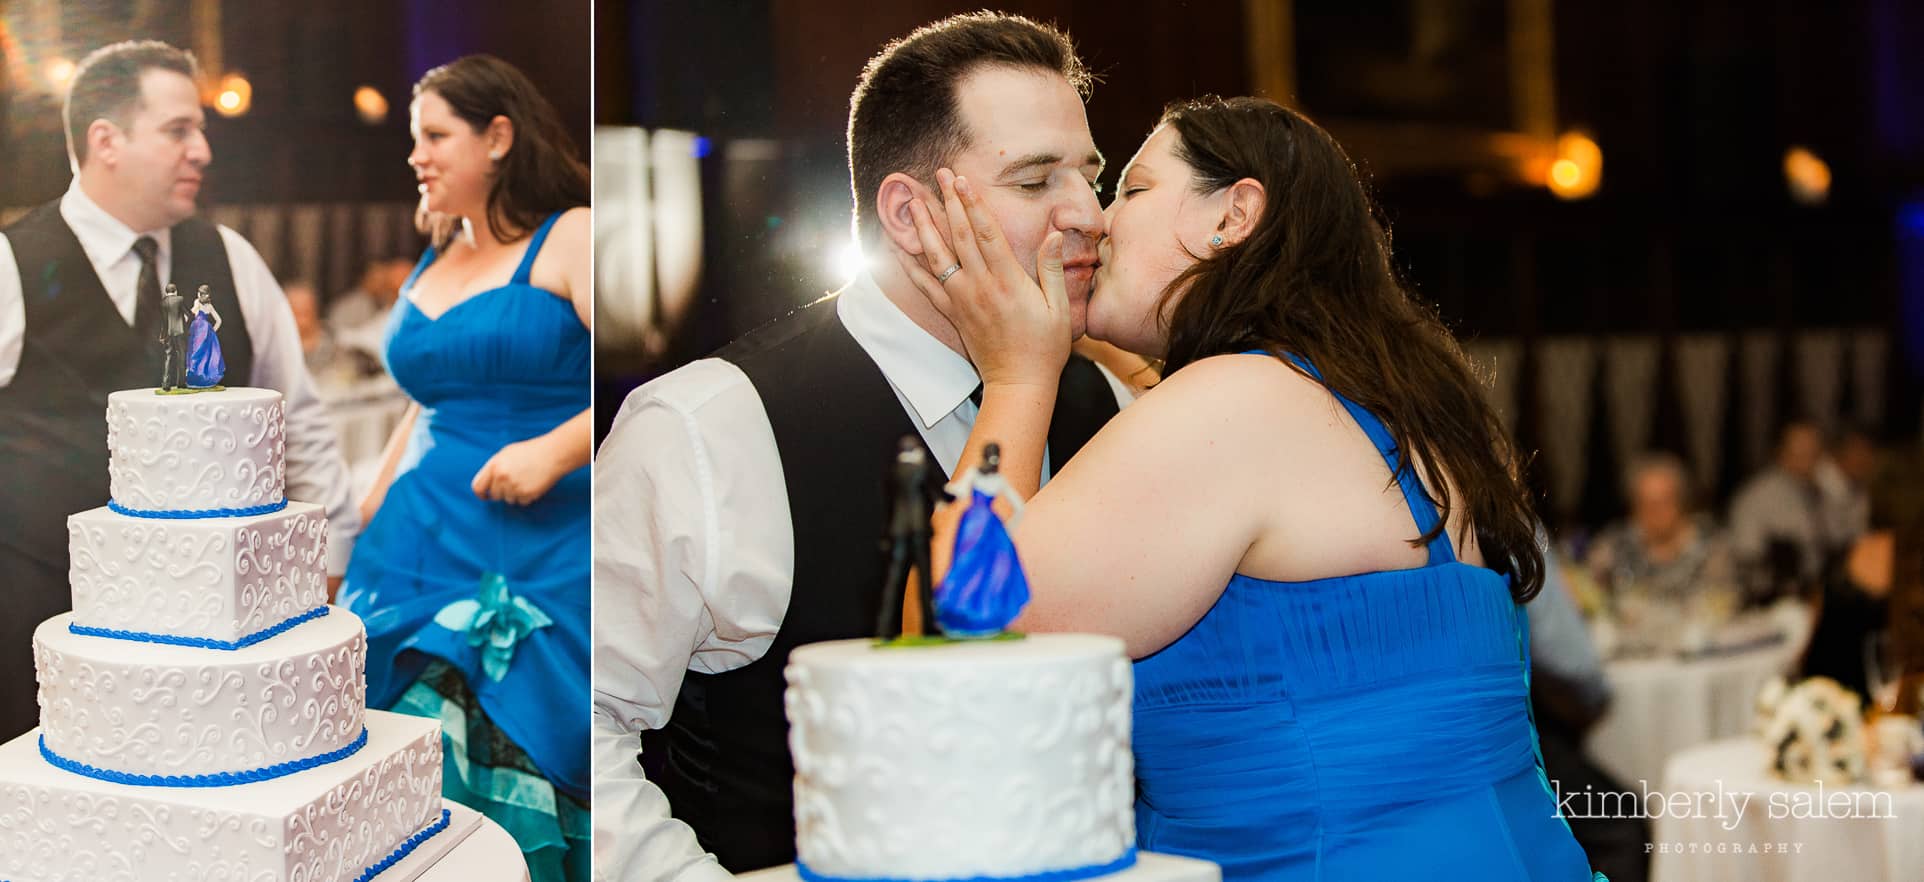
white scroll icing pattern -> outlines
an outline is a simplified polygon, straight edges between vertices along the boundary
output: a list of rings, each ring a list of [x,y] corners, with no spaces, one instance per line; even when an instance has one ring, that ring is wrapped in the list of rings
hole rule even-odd
[[[264,390],[236,389],[188,396],[157,396],[147,389],[113,393],[109,403],[109,474],[113,498],[123,506],[150,511],[169,511],[247,508],[280,502],[284,486],[284,412],[279,394]]]
[[[332,785],[288,816],[270,817],[239,809],[216,810],[167,804],[163,791],[135,791],[113,796],[46,786],[0,783],[0,873],[37,882],[139,882],[159,878],[206,880],[213,882],[348,882],[439,817],[441,756],[439,735],[436,731],[413,740],[402,749]]]
[[[83,626],[133,632],[236,641],[326,603],[325,546],[329,524],[319,507],[295,502],[280,512],[250,517],[182,520],[143,519],[95,509],[69,519],[70,571],[76,621]]]
[[[1122,655],[1049,659],[1016,671],[1006,665],[973,665],[960,658],[951,666],[868,664],[856,671],[812,668],[805,660],[806,646],[788,668],[787,703],[795,763],[798,851],[810,868],[832,875],[932,878],[1025,874],[1107,863],[1134,842],[1129,709],[1131,671]]]
[[[205,650],[205,663],[185,667],[140,661],[140,644],[66,635],[65,640],[103,651],[99,657],[80,659],[35,640],[43,726],[49,749],[68,759],[128,774],[199,775],[250,770],[308,758],[344,747],[360,736],[365,709],[365,639],[356,622],[349,633],[329,644],[294,650],[294,654],[265,663],[240,664],[214,650]],[[125,646],[125,659],[114,653]]]

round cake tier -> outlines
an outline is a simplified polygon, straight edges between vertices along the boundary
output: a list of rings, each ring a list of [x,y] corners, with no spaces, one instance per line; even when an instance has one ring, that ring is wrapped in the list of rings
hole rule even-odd
[[[110,394],[107,415],[111,498],[117,507],[134,513],[194,515],[255,513],[284,501],[284,422],[282,396],[272,389],[232,388],[186,394],[159,394],[153,389],[122,390]]]
[[[252,640],[327,603],[325,546],[329,521],[319,505],[296,502],[277,512],[249,516],[176,520],[132,517],[101,507],[68,517],[74,624],[87,628],[206,640],[229,644]]]
[[[204,649],[73,634],[70,613],[51,618],[35,629],[34,646],[45,748],[62,760],[128,775],[183,777],[249,772],[345,750],[362,736],[365,705],[365,633],[360,619],[343,609],[330,608],[328,613],[258,644],[235,650]]]
[[[1120,869],[1134,843],[1132,757],[1130,743],[1132,670],[1119,639],[1086,635],[1038,635],[1016,640],[881,649],[866,639],[804,645],[789,656],[786,701],[794,763],[798,862],[814,873],[834,878],[947,879]]]

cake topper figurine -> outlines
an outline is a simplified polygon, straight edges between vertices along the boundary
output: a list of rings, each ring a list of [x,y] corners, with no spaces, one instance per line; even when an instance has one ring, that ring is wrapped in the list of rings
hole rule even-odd
[[[163,375],[159,388],[161,392],[173,392],[181,390],[185,385],[188,312],[185,303],[176,286],[170,283],[167,287],[161,301],[162,314],[165,322],[162,340],[164,344]]]
[[[191,322],[186,370],[186,384],[192,389],[217,389],[225,371],[225,365],[217,332],[221,325],[221,318],[211,301],[209,286],[203,285],[198,288],[196,300],[191,310]]]
[[[944,488],[951,497],[966,504],[956,530],[952,562],[935,597],[935,619],[944,633],[955,638],[999,637],[1027,603],[1031,595],[1009,530],[1020,518],[1023,502],[999,471],[1000,457],[999,444],[987,444],[979,469],[963,473]],[[997,498],[1009,499],[1013,511],[1007,525],[993,508]]]
[[[886,542],[889,558],[876,632],[878,638],[885,641],[901,636],[903,600],[911,577],[917,578],[917,589],[922,611],[921,636],[930,636],[933,608],[930,559],[931,532],[930,515],[933,503],[928,492],[929,468],[927,454],[914,436],[903,436],[892,470],[893,501]]]

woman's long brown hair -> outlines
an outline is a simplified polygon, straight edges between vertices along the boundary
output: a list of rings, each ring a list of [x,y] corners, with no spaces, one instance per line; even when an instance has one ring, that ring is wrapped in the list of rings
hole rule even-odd
[[[514,126],[514,143],[500,163],[488,196],[485,222],[489,235],[508,243],[529,235],[551,214],[590,204],[590,174],[555,110],[520,70],[496,57],[477,53],[429,70],[413,87],[414,99],[430,91],[438,95],[476,132],[483,132],[496,116],[506,117]],[[424,196],[416,221],[418,229],[430,235],[436,249],[445,247],[458,229],[458,219],[427,211]]]
[[[1209,97],[1169,105],[1161,120],[1178,134],[1174,153],[1193,169],[1192,189],[1209,195],[1248,177],[1262,184],[1266,195],[1264,211],[1248,238],[1202,257],[1164,291],[1161,313],[1168,329],[1167,373],[1206,357],[1255,349],[1296,353],[1316,367],[1322,384],[1381,419],[1397,446],[1397,476],[1421,463],[1441,519],[1410,544],[1421,547],[1443,532],[1457,505],[1465,507],[1461,537],[1473,530],[1487,565],[1511,577],[1511,594],[1520,603],[1535,597],[1543,582],[1543,553],[1535,539],[1535,514],[1520,476],[1516,454],[1467,357],[1431,307],[1419,303],[1405,290],[1392,267],[1388,234],[1349,157],[1325,131],[1301,115],[1266,99]]]

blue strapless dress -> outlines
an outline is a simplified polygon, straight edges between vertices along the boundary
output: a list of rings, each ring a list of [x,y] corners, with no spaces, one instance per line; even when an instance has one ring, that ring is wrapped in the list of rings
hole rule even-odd
[[[1438,534],[1425,567],[1291,583],[1235,575],[1213,607],[1183,638],[1135,664],[1134,725],[1138,842],[1142,849],[1200,857],[1222,864],[1224,880],[1389,881],[1440,880],[1593,882],[1586,857],[1562,817],[1541,766],[1529,706],[1527,617],[1501,574],[1455,560],[1447,535]],[[1419,530],[1427,531],[1439,518],[1413,473],[1405,471],[1398,479]],[[1374,415],[1338,396],[1395,470],[1394,442]]]
[[[385,355],[392,377],[422,409],[384,502],[357,542],[339,602],[365,620],[369,646],[367,673],[369,707],[395,707],[423,675],[454,670],[489,722],[518,747],[556,789],[585,801],[589,792],[590,470],[586,465],[567,474],[536,502],[525,507],[477,498],[470,484],[483,465],[506,445],[544,434],[589,407],[592,340],[570,301],[531,284],[528,274],[558,214],[538,228],[509,284],[474,295],[432,319],[403,295],[388,325]],[[501,775],[469,775],[468,788],[492,790],[488,797],[519,803],[553,799]],[[437,256],[430,248],[404,286],[404,293]],[[449,732],[451,737],[482,738],[477,732]]]
[[[213,325],[211,316],[206,313],[195,313],[192,317],[188,345],[188,356],[186,366],[186,385],[191,388],[209,388],[219,384],[224,375],[226,368],[218,337]]]

